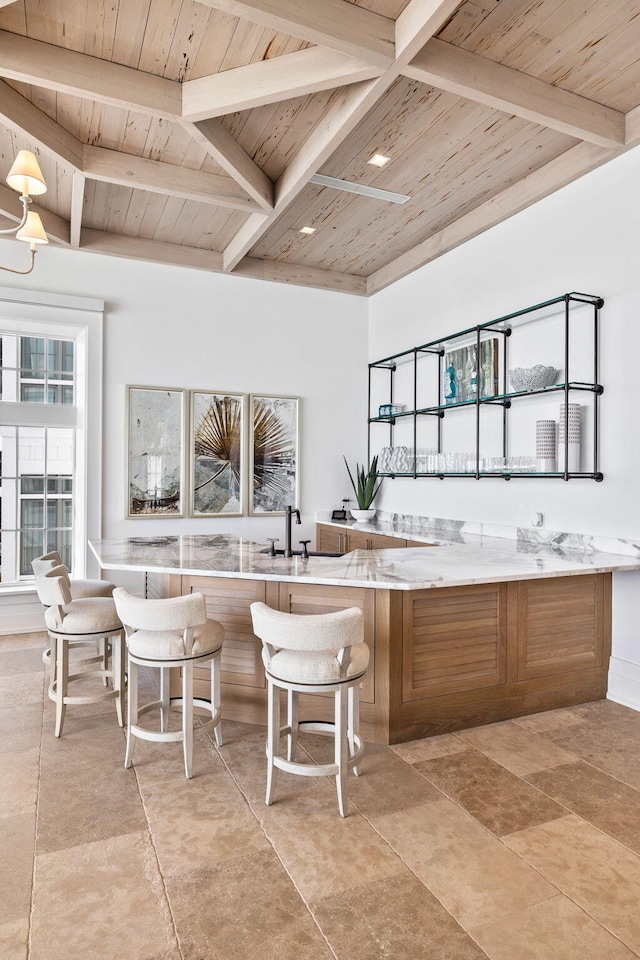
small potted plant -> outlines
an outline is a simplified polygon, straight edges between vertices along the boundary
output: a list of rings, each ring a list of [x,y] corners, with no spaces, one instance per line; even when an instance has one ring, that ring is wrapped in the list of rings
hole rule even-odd
[[[362,522],[372,519],[377,510],[371,506],[380,488],[382,480],[378,480],[377,467],[378,459],[376,455],[372,460],[368,470],[362,465],[356,464],[356,478],[355,482],[345,456],[344,458],[345,464],[356,498],[358,509],[350,509],[351,513],[356,522]]]

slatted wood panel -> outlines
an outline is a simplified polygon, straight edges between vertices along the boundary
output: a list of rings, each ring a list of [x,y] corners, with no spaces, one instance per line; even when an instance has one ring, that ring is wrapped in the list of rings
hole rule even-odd
[[[495,686],[506,682],[506,637],[507,593],[505,584],[489,584],[448,589],[435,589],[417,592],[409,591],[404,595],[403,652],[403,702]]]
[[[207,616],[224,624],[225,636],[222,654],[222,682],[260,688],[265,688],[264,672],[261,657],[261,642],[253,634],[250,610],[250,604],[255,601],[265,602],[265,583],[258,581],[203,577],[182,577],[182,593],[200,592],[204,595],[207,608]],[[200,676],[209,671],[196,671]]]
[[[368,703],[374,702],[375,694],[375,600],[374,591],[363,588],[334,587],[317,584],[289,583],[280,583],[280,610],[300,615],[315,614],[323,614],[354,607],[362,609],[364,614],[364,627],[365,641],[369,645],[371,653],[369,668],[360,695],[362,701]]]
[[[518,584],[518,680],[557,675],[571,670],[592,668],[603,664],[604,578],[595,574],[575,577],[523,581]]]
[[[145,595],[147,599],[162,599],[169,597],[169,585],[170,575],[165,573],[147,572],[145,576]]]

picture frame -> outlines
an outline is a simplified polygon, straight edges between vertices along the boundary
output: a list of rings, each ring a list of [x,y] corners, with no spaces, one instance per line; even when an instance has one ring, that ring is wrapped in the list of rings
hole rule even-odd
[[[133,519],[153,517],[172,518],[185,516],[185,445],[186,423],[186,391],[181,389],[129,385],[127,389],[127,517]]]
[[[249,446],[250,461],[249,466],[249,516],[284,515],[286,506],[299,507],[299,397],[251,394],[249,400],[249,425],[250,429]]]
[[[477,356],[478,346],[476,342],[445,352],[443,366],[445,373],[444,402],[450,404],[468,402],[476,399],[476,395],[482,398],[497,396],[499,392],[499,340],[493,337],[480,341],[479,361]]]
[[[221,391],[191,390],[190,394],[189,469],[189,515],[193,517],[232,517],[243,516],[245,512],[245,395]]]

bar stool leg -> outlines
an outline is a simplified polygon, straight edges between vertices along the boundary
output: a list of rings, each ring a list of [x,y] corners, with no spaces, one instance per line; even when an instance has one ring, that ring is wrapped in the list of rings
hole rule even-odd
[[[347,789],[348,755],[349,748],[347,731],[348,715],[348,695],[344,685],[340,685],[339,689],[335,693],[335,763],[337,767],[336,782],[339,811],[342,817],[347,817]]]
[[[60,738],[62,731],[66,709],[65,699],[67,695],[68,685],[68,673],[69,651],[68,640],[61,638],[57,638],[56,665],[56,705],[55,736]]]
[[[359,684],[349,688],[348,697],[348,727],[349,754],[352,758],[357,749],[356,737],[359,733]],[[352,769],[355,776],[359,776],[360,772],[357,765],[354,765]]]
[[[287,742],[287,759],[294,762],[297,749],[299,730],[298,692],[290,689],[287,692],[287,725],[288,729]]]
[[[160,728],[161,732],[166,732],[168,727],[170,700],[170,670],[160,666]]]
[[[120,727],[124,727],[124,713],[123,708],[124,702],[125,680],[125,644],[123,634],[119,634],[112,638],[113,685],[118,694],[116,698],[116,707],[118,723]]]
[[[192,779],[193,733],[193,662],[187,659],[182,668],[182,721],[185,774],[187,779]]]
[[[138,681],[137,664],[129,658],[128,663],[128,714],[127,735],[125,759],[124,764],[125,768],[129,768],[132,764],[135,741],[135,737],[132,732],[132,726],[136,725],[138,720]]]
[[[104,637],[100,640],[96,641],[97,655],[101,657],[101,668],[106,673],[109,669],[109,638]],[[109,686],[109,678],[105,674],[102,679],[105,687]]]
[[[272,680],[268,676],[268,723],[267,756],[268,767],[265,804],[270,806],[273,801],[275,791],[277,772],[273,758],[279,754],[280,732],[280,690],[274,686]]]
[[[218,712],[221,708],[221,678],[220,673],[221,667],[219,654],[211,659],[211,697],[212,711]],[[214,728],[215,743],[219,747],[223,746],[222,726],[220,721]]]

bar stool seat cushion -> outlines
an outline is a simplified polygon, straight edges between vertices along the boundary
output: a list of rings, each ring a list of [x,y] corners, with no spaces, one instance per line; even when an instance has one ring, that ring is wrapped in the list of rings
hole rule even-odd
[[[333,651],[303,651],[287,649],[279,650],[270,657],[263,647],[263,661],[267,670],[274,678],[290,682],[315,684],[322,683],[334,683],[341,680],[341,666]],[[347,678],[357,677],[365,672],[369,663],[369,647],[364,641],[351,645],[351,653],[347,671]]]
[[[67,635],[83,635],[95,633],[106,633],[111,630],[114,634],[122,631],[122,625],[117,615],[114,602],[111,598],[101,597],[89,598],[74,600],[61,608],[65,618],[60,618],[60,608],[56,606],[47,607],[44,612],[45,623],[48,629],[54,632],[62,630]]]
[[[187,654],[183,632],[170,630],[149,630],[141,629],[130,634],[127,639],[128,647],[131,654],[144,659],[155,660],[166,660],[190,658],[194,658],[213,653],[221,648],[224,640],[224,629],[221,623],[211,620],[207,620],[203,623],[193,628],[193,643],[191,652]]]

